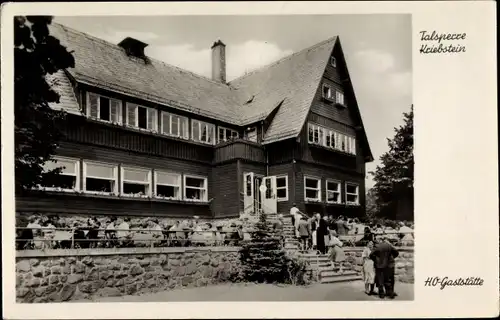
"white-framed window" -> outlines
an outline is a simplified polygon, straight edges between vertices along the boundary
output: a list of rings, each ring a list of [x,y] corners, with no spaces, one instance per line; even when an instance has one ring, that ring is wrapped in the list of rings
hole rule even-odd
[[[349,136],[338,132],[312,123],[308,123],[308,142],[312,144],[318,144],[326,147],[345,152],[351,154],[356,155],[356,141],[355,137]]]
[[[114,194],[118,194],[118,165],[106,163],[87,161],[83,160],[83,191],[88,193],[108,195]]]
[[[338,91],[336,91],[336,101],[335,99],[336,103],[337,103],[341,105],[345,105],[344,102],[344,94],[342,92]]]
[[[126,114],[126,125],[133,127],[152,131],[156,131],[158,122],[157,119],[157,110],[153,108],[146,107],[132,103],[127,103]]]
[[[322,90],[322,97],[325,99],[329,100],[333,100],[334,96],[333,95],[333,88],[329,85],[325,83],[323,83]]]
[[[192,120],[192,129],[191,136],[192,140],[199,142],[210,144],[214,144],[215,138],[215,125],[201,121],[197,120]]]
[[[326,181],[326,202],[329,203],[341,203],[341,181],[331,180],[330,179]]]
[[[162,111],[161,114],[161,133],[167,135],[181,138],[185,139],[189,139],[189,123],[187,117],[180,116]]]
[[[238,132],[235,130],[219,126],[218,129],[218,143],[219,143],[235,139],[237,139],[239,136]]]
[[[356,155],[356,141],[354,137],[348,137],[347,152],[351,154]]]
[[[180,200],[182,198],[181,193],[181,174],[163,171],[159,170],[154,170],[155,182],[155,187],[154,194],[156,198],[176,200]]]
[[[308,139],[309,143],[320,144],[322,144],[323,130],[320,126],[310,123],[308,125]]]
[[[188,175],[184,175],[184,199],[192,201],[207,201],[207,178],[198,176]]]
[[[122,124],[122,119],[121,115],[122,113],[122,103],[120,100],[107,97],[95,93],[87,92],[87,104],[86,113],[88,117],[107,122]]]
[[[310,176],[304,176],[304,196],[306,201],[321,201],[321,179],[319,178],[314,177]]]
[[[346,200],[346,204],[357,205],[359,204],[359,186],[358,184],[350,183],[346,182],[345,189]]]
[[[278,175],[280,176],[276,176],[276,183],[277,201],[287,201],[288,199],[288,176],[286,175]]]
[[[330,58],[330,64],[332,67],[336,67],[337,66],[336,62],[336,58],[332,56]]]
[[[246,132],[246,139],[253,142],[257,142],[257,128],[254,127],[252,128]]]
[[[49,161],[45,162],[43,166],[44,172],[48,172],[53,170],[57,168],[62,168],[60,174],[54,176],[49,178],[44,179],[41,186],[46,190],[59,191],[78,191],[80,188],[80,161],[79,159],[64,157],[54,156],[53,158],[57,162]]]
[[[151,170],[149,169],[135,167],[123,166],[121,168],[121,195],[129,197],[146,197],[151,196]]]

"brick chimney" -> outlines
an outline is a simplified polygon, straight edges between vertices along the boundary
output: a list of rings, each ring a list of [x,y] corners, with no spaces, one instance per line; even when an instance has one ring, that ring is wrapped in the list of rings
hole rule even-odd
[[[225,44],[219,40],[211,46],[212,52],[212,79],[219,82],[226,83],[226,69],[225,48]]]

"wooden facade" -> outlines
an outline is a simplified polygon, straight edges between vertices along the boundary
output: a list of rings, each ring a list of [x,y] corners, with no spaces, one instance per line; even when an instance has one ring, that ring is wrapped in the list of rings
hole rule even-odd
[[[132,215],[186,217],[197,215],[201,217],[234,217],[244,210],[244,173],[253,173],[256,177],[287,176],[287,198],[277,202],[277,212],[288,212],[294,203],[304,212],[354,216],[362,216],[365,208],[365,163],[368,155],[363,144],[358,142],[362,140],[361,133],[363,129],[358,113],[354,108],[355,98],[347,78],[342,53],[335,49],[333,55],[338,58],[336,66],[328,65],[324,71],[322,79],[314,97],[306,120],[298,136],[263,145],[265,133],[277,112],[271,112],[266,119],[257,121],[251,125],[240,126],[205,117],[195,113],[149,102],[141,99],[116,93],[82,84],[75,85],[75,94],[82,111],[82,116],[69,114],[61,126],[64,136],[56,155],[78,159],[110,163],[122,166],[137,166],[155,170],[165,170],[187,175],[206,177],[208,186],[207,201],[195,202],[149,198],[145,199],[135,199],[112,196],[107,197],[83,194],[35,192],[17,197],[17,211],[27,213],[36,211],[75,214],[123,214]],[[215,144],[206,144],[187,139],[173,137],[154,132],[134,129],[121,124],[106,123],[86,117],[88,91],[121,101],[121,123],[125,123],[126,103],[135,103],[158,110],[157,128],[161,128],[160,112],[164,111],[189,118],[189,129],[193,120],[203,121],[237,131],[238,139]],[[304,176],[318,177],[321,181],[322,200],[325,198],[325,184],[328,179],[340,181],[343,191],[346,182],[359,185],[359,205],[331,204],[324,201],[312,204],[305,201]],[[310,144],[308,140],[308,123],[313,123],[356,138],[356,155]],[[346,106],[339,106],[322,98],[322,86],[323,82],[344,93]],[[245,140],[247,133],[250,128],[256,128],[256,142]],[[346,200],[342,191],[342,203]]]

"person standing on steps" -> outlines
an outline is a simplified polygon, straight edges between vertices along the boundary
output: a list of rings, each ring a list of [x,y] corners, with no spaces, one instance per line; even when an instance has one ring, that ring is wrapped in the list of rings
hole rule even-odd
[[[317,225],[318,225],[316,217],[313,215],[312,217],[308,219],[308,222],[310,234],[309,240],[310,238],[309,248],[313,250],[316,250],[317,242],[317,234],[316,236],[317,230]]]
[[[321,214],[317,213],[316,212],[317,224],[316,236],[317,238],[316,242],[317,246],[317,250],[322,254],[326,254],[326,249],[325,236],[329,235],[327,223],[324,219],[321,218]]]
[[[300,236],[301,249],[305,251],[306,250],[307,250],[309,235],[308,221],[302,218],[299,221],[298,228],[299,238]]]
[[[382,236],[379,243],[375,247],[369,257],[374,261],[375,271],[379,297],[382,299],[386,297],[393,299],[396,295],[394,291],[395,258],[399,255],[399,251]]]
[[[295,202],[290,210],[290,213],[292,221],[292,225],[294,226],[294,232],[296,237],[298,238],[298,224],[301,213],[297,207]]]
[[[363,265],[362,273],[365,286],[365,293],[368,295],[374,295],[375,279],[375,274],[374,261],[369,257],[372,251],[374,246],[373,241],[368,241],[368,242],[362,253]]]

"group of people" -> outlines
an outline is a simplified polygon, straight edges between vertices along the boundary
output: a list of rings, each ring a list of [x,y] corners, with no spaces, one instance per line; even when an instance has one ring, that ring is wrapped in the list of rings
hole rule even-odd
[[[129,218],[123,218],[113,217],[101,222],[93,216],[85,222],[75,222],[69,226],[57,216],[45,217],[31,216],[26,227],[18,228],[16,245],[17,249],[53,249],[113,247],[162,246],[209,246],[235,245],[239,242],[248,238],[248,234],[242,226],[232,222],[228,222],[224,225],[216,226],[210,223],[200,223],[196,217],[190,220],[176,221],[170,225],[161,224],[157,219],[150,219],[142,225],[131,228]]]
[[[350,241],[348,235],[357,235],[352,244],[358,246],[365,246],[362,254],[363,264],[362,272],[365,285],[365,293],[369,295],[375,294],[375,287],[377,287],[379,297],[392,299],[397,295],[394,290],[394,275],[395,259],[400,255],[393,243],[413,239],[413,230],[401,222],[399,229],[389,228],[383,228],[380,224],[369,226],[365,226],[356,219],[347,219],[342,216],[335,219],[331,216],[322,216],[316,212],[311,218],[300,212],[294,203],[291,210],[292,222],[296,236],[301,241],[301,250],[315,250],[322,254],[328,253],[329,259],[333,262],[341,262],[345,260],[345,255],[342,249],[345,241],[341,241],[341,236]]]
[[[374,241],[382,237],[393,244],[404,245],[412,245],[414,240],[413,229],[403,222],[399,222],[397,227],[383,226],[380,224],[363,224],[356,218],[347,218],[341,215],[335,219],[332,215],[322,217],[319,213],[315,213],[310,217],[300,211],[294,204],[290,211],[296,237],[301,241],[303,250],[317,250],[323,254],[331,241],[336,242],[341,241],[347,245],[352,246],[364,246],[370,241]]]
[[[364,249],[362,254],[363,264],[362,274],[365,285],[365,293],[369,295],[375,295],[375,285],[378,290],[378,296],[382,299],[386,297],[393,299],[397,295],[394,289],[395,281],[395,260],[399,254],[398,250],[388,241],[387,237],[383,236],[378,238],[376,244],[372,241],[369,241]]]

